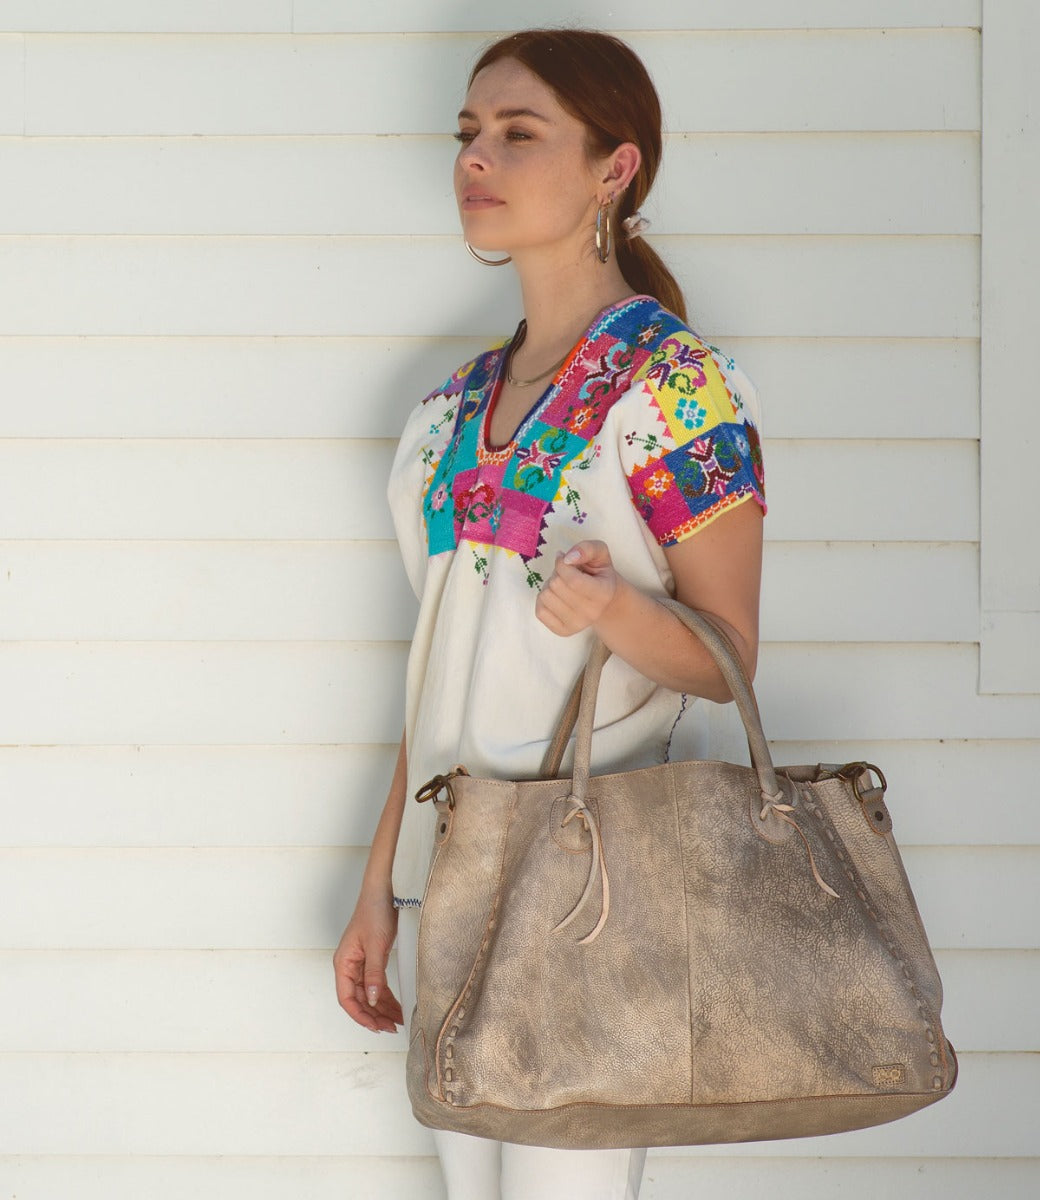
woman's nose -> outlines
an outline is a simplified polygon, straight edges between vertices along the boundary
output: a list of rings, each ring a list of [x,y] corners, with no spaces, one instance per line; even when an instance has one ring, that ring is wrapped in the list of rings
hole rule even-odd
[[[484,145],[479,135],[463,146],[459,155],[459,162],[468,169],[485,170],[489,164],[488,156],[484,153]]]

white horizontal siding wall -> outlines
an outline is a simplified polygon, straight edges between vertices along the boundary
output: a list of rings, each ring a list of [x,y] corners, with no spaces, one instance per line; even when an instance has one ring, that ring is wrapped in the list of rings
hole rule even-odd
[[[328,957],[346,918],[389,776],[400,724],[403,662],[414,613],[381,496],[393,440],[409,408],[434,381],[516,320],[515,288],[460,255],[446,136],[471,57],[491,31],[544,22],[602,23],[599,4],[401,1],[391,9],[343,0],[0,0],[0,1190],[23,1199],[435,1197],[442,1194],[428,1135],[406,1116],[401,1035],[371,1039],[336,1009]],[[868,1197],[885,1188],[918,1198],[1036,1195],[1038,1042],[1026,997],[1040,986],[1040,815],[1025,800],[1040,769],[1040,696],[979,693],[981,0],[665,0],[652,7],[618,0],[609,20],[646,58],[662,90],[668,127],[665,168],[651,205],[655,241],[682,275],[699,330],[720,340],[758,382],[765,403],[770,504],[759,695],[780,762],[872,758],[887,770],[897,830],[947,987],[946,1025],[963,1058],[959,1090],[939,1107],[889,1127],[814,1141],[653,1153],[643,1197]],[[708,709],[714,751],[742,754],[730,712]]]

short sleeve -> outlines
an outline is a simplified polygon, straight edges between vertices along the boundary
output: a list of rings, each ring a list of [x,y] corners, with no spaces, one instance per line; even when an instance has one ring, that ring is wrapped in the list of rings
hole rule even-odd
[[[620,451],[633,503],[661,547],[679,543],[734,506],[751,499],[766,511],[763,467],[759,432],[751,414],[759,411],[752,383],[742,371],[687,329],[670,333],[655,349],[625,401],[625,419],[619,423]]]

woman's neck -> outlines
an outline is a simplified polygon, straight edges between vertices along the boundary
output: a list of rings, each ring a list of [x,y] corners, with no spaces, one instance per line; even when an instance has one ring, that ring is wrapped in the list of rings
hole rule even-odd
[[[553,361],[572,347],[599,312],[633,293],[613,258],[604,265],[595,258],[577,267],[570,265],[565,269],[514,261],[519,274],[527,329],[522,350],[522,361],[533,368],[544,362]]]

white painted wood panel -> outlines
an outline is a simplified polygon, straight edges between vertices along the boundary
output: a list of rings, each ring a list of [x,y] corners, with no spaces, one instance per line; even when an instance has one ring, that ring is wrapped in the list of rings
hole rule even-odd
[[[9,1093],[23,1098],[0,1128],[0,1154],[140,1155],[405,1155],[430,1153],[431,1135],[408,1118],[401,1054],[371,1053],[363,1059],[350,1055],[4,1055],[0,1065]],[[964,1055],[961,1085],[945,1100],[902,1121],[868,1130],[820,1138],[699,1149],[698,1158],[929,1158],[1032,1157],[1036,1152],[1034,1112],[1016,1097],[1035,1095],[1040,1084],[1040,1059],[1026,1055]],[[678,1147],[662,1157],[689,1158],[689,1151]],[[180,1114],[176,1124],[167,1120],[170,1111]]]
[[[0,326],[9,334],[52,336],[56,334],[385,336],[392,334],[499,336],[513,328],[518,308],[514,279],[501,279],[465,256],[457,238],[233,238],[33,237],[0,239],[6,271],[0,281]],[[975,337],[978,332],[978,244],[972,237],[699,237],[671,235],[652,239],[684,285],[694,327],[724,333],[739,329],[744,336]]]
[[[349,1019],[336,1000],[331,951],[186,951],[165,949],[130,951],[0,951],[4,982],[0,992],[0,1052],[93,1053],[369,1053],[408,1050],[405,1030],[375,1036]],[[396,958],[392,955],[388,970],[390,985],[398,993]]]
[[[0,1158],[0,1176],[16,1190],[19,1200],[48,1200],[74,1194],[78,1200],[137,1200],[146,1193],[150,1200],[180,1200],[189,1195],[200,1200],[225,1200],[229,1196],[248,1196],[253,1200],[284,1200],[289,1196],[305,1196],[310,1200],[341,1200],[347,1193],[355,1200],[444,1200],[440,1171],[434,1158],[292,1157],[176,1157],[118,1158],[101,1156],[19,1157]],[[1033,1200],[1040,1185],[1040,1159],[909,1158],[902,1160],[852,1159],[703,1159],[694,1152],[685,1157],[664,1156],[650,1150],[640,1200],[690,1200],[691,1191],[708,1196],[725,1196],[732,1200],[759,1200],[765,1191],[775,1200],[833,1200],[834,1196],[865,1198],[877,1194],[912,1196],[914,1200],[973,1200],[982,1195],[998,1195],[1004,1200]]]
[[[387,29],[438,33],[475,30],[507,31],[517,27],[519,15],[507,5],[494,8],[469,0],[450,4],[431,4],[429,0],[399,0],[391,14],[360,0],[195,0],[184,0],[176,6],[138,0],[93,0],[86,12],[80,0],[0,0],[0,29],[52,32],[296,32],[382,33]],[[700,29],[978,27],[981,22],[981,0],[847,0],[838,8],[829,0],[699,0],[694,23]],[[690,24],[689,0],[662,0],[649,10],[636,0],[614,0],[608,13],[610,30],[680,29]],[[575,23],[601,25],[605,16],[597,0],[526,0],[522,16],[527,25]]]
[[[253,1053],[366,1052],[408,1049],[405,1032],[379,1035],[378,1040],[346,1017],[336,1002],[329,951],[198,951],[169,949],[88,951],[0,951],[0,1053],[17,1051],[43,1053]],[[944,986],[943,1025],[960,1053],[1040,1051],[1040,1037],[1031,1004],[1014,1001],[1036,994],[1040,981],[1040,951],[937,951],[936,960]],[[391,987],[397,988],[396,960],[392,956],[389,971]]]
[[[1040,741],[1030,735],[1027,741],[957,741],[945,737],[935,741],[771,742],[776,764],[843,763],[864,760],[880,765],[890,785],[887,798],[900,846],[952,844],[965,845],[1040,845],[1040,807],[1031,802],[1040,768]],[[734,761],[747,761],[746,745],[741,756]]]
[[[86,5],[80,0],[0,0],[0,29],[14,29],[26,31],[92,33],[119,31],[148,32],[237,33],[245,32],[262,33],[285,32],[292,28],[293,0],[179,0],[175,6],[160,0],[92,0]],[[352,0],[338,0],[341,16],[348,18],[357,7]]]
[[[1034,521],[1016,519],[1021,509],[1031,509],[1031,481],[1040,447],[1040,419],[1025,382],[1032,368],[1031,344],[1035,334],[1035,313],[1040,305],[1040,245],[1034,218],[1040,182],[1040,90],[1031,51],[1040,39],[1040,10],[1023,0],[991,4],[987,25],[986,56],[988,82],[984,109],[987,135],[983,151],[983,239],[981,288],[985,315],[981,339],[982,484],[981,591],[983,615],[980,682],[985,691],[1040,694],[1040,537]]]
[[[350,745],[218,746],[11,746],[0,748],[0,841],[8,847],[233,846],[368,846],[393,771],[396,745]],[[841,763],[865,759],[881,766],[889,782],[888,800],[900,845],[1040,845],[1040,807],[1028,802],[1040,765],[1040,744],[1035,741],[941,741],[772,743],[777,764]],[[735,745],[734,761],[747,761],[746,746]],[[690,718],[694,723],[708,719],[701,711]]]
[[[0,719],[8,744],[51,745],[195,744],[393,743],[400,737],[405,650],[401,644],[339,643],[45,643],[0,643]],[[769,643],[763,647],[756,684],[767,735],[781,741],[805,741],[809,731],[820,741],[873,741],[939,739],[1033,739],[1040,720],[1040,697],[977,695],[977,649],[964,644],[844,644],[827,646]]]
[[[447,136],[173,137],[5,138],[0,145],[11,183],[0,192],[0,232],[9,234],[394,235],[457,234],[458,220],[451,190],[451,166],[456,146]],[[979,230],[979,138],[975,133],[711,134],[675,134],[666,140],[663,168],[644,211],[658,232],[698,234],[976,234]]]
[[[34,135],[278,133],[282,134],[443,132],[463,93],[468,69],[486,39],[469,33],[446,38],[377,34],[357,36],[307,35],[200,39],[187,35],[96,35],[88,39],[58,34],[26,37],[26,132]],[[626,38],[649,67],[662,98],[666,128],[717,131],[812,130],[978,130],[980,117],[980,38],[974,29],[838,31],[676,31],[634,34]],[[408,86],[386,88],[385,79],[391,76]]]
[[[491,343],[489,338],[183,337],[40,337],[0,338],[0,435],[10,437],[140,437],[397,438],[408,415],[422,397]]]
[[[405,648],[400,645],[360,643],[123,643],[0,643],[0,675],[6,683],[0,697],[0,725],[9,744],[192,744],[387,743],[399,740],[402,721]]]
[[[980,691],[988,693],[1019,693],[1034,694],[1040,691],[1040,571],[1035,571],[1036,583],[1031,593],[1025,593],[1019,603],[1037,605],[1026,611],[984,611],[981,621]],[[1035,528],[1027,526],[1021,531],[1017,552],[1033,564],[1040,563],[1040,537]],[[982,541],[985,546],[987,536],[984,532]]]
[[[49,1200],[74,1196],[78,1200],[157,1200],[227,1200],[231,1197],[247,1197],[251,1200],[284,1200],[288,1197],[305,1197],[309,1200],[402,1200],[444,1200],[440,1167],[430,1147],[428,1155],[412,1157],[338,1154],[318,1157],[289,1156],[278,1159],[261,1154],[234,1158],[222,1154],[207,1158],[178,1156],[119,1157],[90,1154],[80,1157],[68,1155],[0,1157],[0,1177],[23,1200]],[[1017,1164],[1010,1164],[1001,1178],[1014,1180]],[[956,1192],[949,1192],[946,1200],[956,1200]],[[1016,1200],[1018,1193],[1005,1193]]]
[[[22,134],[24,125],[24,43],[22,37],[15,34],[0,34],[0,135]]]
[[[716,1159],[706,1161],[694,1152],[687,1157],[663,1156],[651,1151],[640,1200],[689,1200],[692,1192],[706,1196],[725,1196],[729,1200],[758,1200],[767,1193],[771,1200],[833,1200],[837,1196],[863,1200],[879,1194],[904,1196],[919,1200],[974,1200],[982,1196],[999,1196],[1004,1200],[1034,1200],[1040,1183],[1040,1160],[910,1158],[905,1160],[866,1159]]]
[[[11,640],[306,640],[409,641],[415,626],[417,603],[406,577],[396,542],[262,542],[49,541],[0,543],[0,611],[4,638]]]
[[[780,740],[803,741],[810,730],[815,739],[836,740],[1035,738],[1040,724],[1040,697],[977,694],[978,652],[973,645],[835,645],[824,647],[775,642],[764,647],[755,686],[761,704],[766,734]],[[992,769],[998,778],[1003,766],[995,755]]]
[[[203,640],[408,641],[414,629],[417,607],[394,541],[285,542],[263,541],[0,541],[0,611],[6,640]],[[971,543],[911,543],[769,542],[765,552],[762,637],[770,641],[971,642],[978,632],[977,551]]]
[[[0,440],[0,511],[5,512],[5,539],[298,539],[386,540],[394,536],[385,494],[394,444],[362,440],[151,441]],[[765,451],[769,538],[782,541],[973,541],[977,536],[977,446],[971,441],[796,442],[767,440]]]
[[[369,846],[396,761],[397,745],[344,744],[288,746],[9,746],[0,748],[0,840],[7,846],[281,846]]]
[[[0,337],[0,437],[346,437],[395,439],[416,402],[460,365],[490,345],[492,338],[184,337]],[[720,343],[754,379],[764,407],[766,432],[771,438],[874,438],[883,433],[910,439],[978,438],[978,343],[976,339],[762,338],[727,336]]]
[[[0,510],[5,511],[5,534],[10,538],[345,539],[381,540],[394,537],[384,493],[394,446],[384,442],[280,439],[230,442],[140,441],[74,441],[0,442]]]
[[[977,496],[977,446],[968,441],[828,442],[767,440],[764,450],[769,537],[778,540],[877,540],[906,541],[973,540],[978,537]]]
[[[0,946],[9,949],[302,949],[335,947],[353,905],[365,855],[358,849],[247,848],[97,849],[92,851],[31,849],[0,850]],[[1012,847],[904,847],[902,853],[932,946],[937,949],[1032,949],[1037,943],[1036,913],[1040,908],[1040,848]],[[1000,894],[1003,900],[999,925],[995,927],[993,911],[978,903],[978,896]]]
[[[506,32],[522,26],[559,25],[571,22],[602,27],[606,19],[611,30],[680,29],[692,26],[702,29],[838,28],[979,26],[981,19],[981,0],[843,0],[837,7],[832,0],[698,0],[692,10],[689,0],[660,0],[650,8],[636,0],[613,0],[605,15],[600,0],[526,0],[520,12],[507,6],[491,8],[479,0],[460,0],[449,5],[430,6],[429,0],[400,0],[393,17],[399,28],[429,29],[433,32],[475,29]],[[387,17],[357,0],[295,0],[293,27],[298,30],[330,31],[377,30],[385,26]],[[436,27],[430,21],[436,15]]]
[[[816,543],[768,542],[764,554],[761,636],[767,641],[843,642],[917,642],[972,641],[977,635],[979,617],[977,587],[978,559],[976,546],[968,543]]]
[[[857,338],[749,338],[737,336],[725,338],[721,347],[741,364],[756,384],[763,405],[765,434],[775,438],[877,438],[881,433],[907,438],[978,438],[979,428],[978,393],[978,343],[977,339]]]

